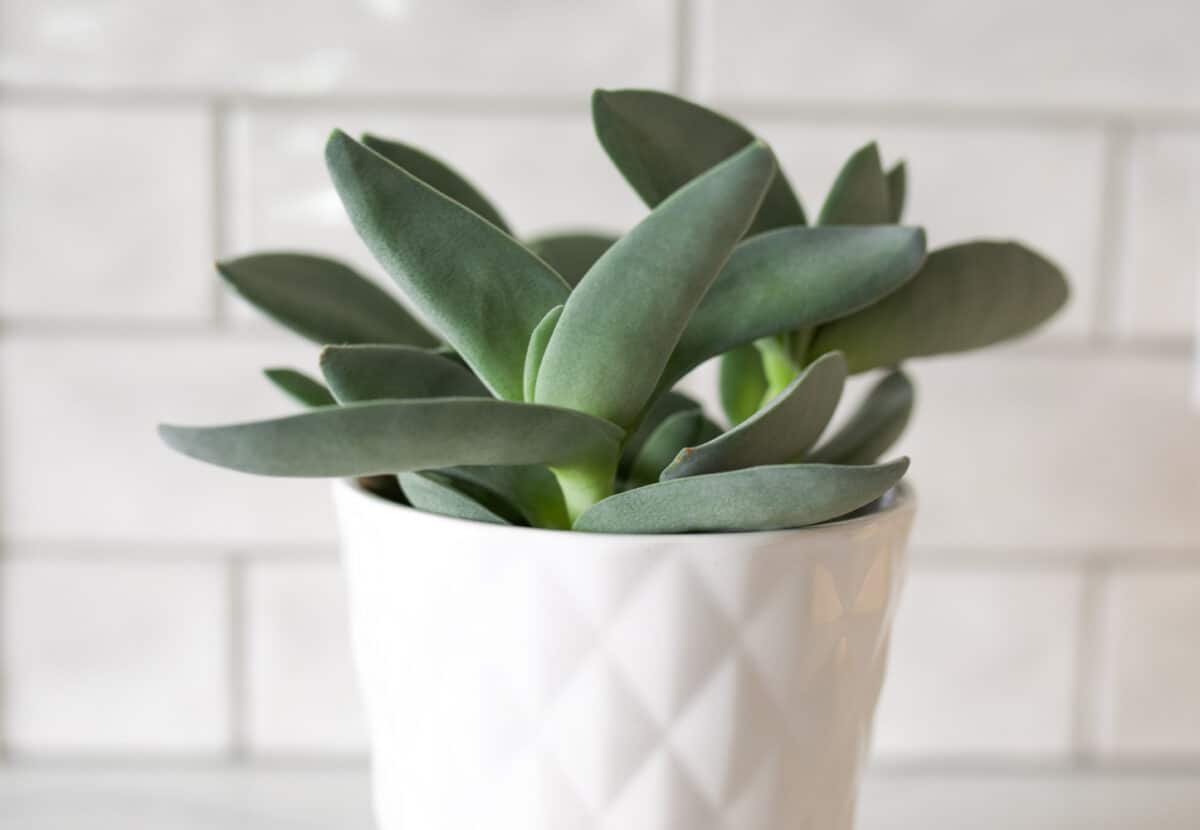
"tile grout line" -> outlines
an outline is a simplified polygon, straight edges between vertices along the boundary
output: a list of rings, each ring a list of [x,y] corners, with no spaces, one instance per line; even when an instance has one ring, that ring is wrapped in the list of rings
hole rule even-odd
[[[246,663],[246,606],[247,598],[246,577],[246,562],[232,557],[225,563],[227,580],[227,604],[226,615],[227,661],[228,683],[226,693],[229,719],[228,728],[228,758],[233,764],[244,762],[248,755],[247,746],[248,695]]]
[[[1091,342],[1101,344],[1119,340],[1119,307],[1122,294],[1120,260],[1128,231],[1125,210],[1127,168],[1130,161],[1133,129],[1128,122],[1113,122],[1105,127],[1105,146],[1103,176],[1097,239],[1096,290],[1092,311]]]
[[[0,336],[45,337],[71,336],[125,339],[187,337],[213,333],[211,321],[116,318],[0,317]],[[1048,356],[1094,358],[1107,354],[1192,360],[1193,348],[1190,336],[1153,337],[1133,336],[1115,341],[1099,341],[1082,336],[1070,339],[1063,338],[1025,346],[1004,356],[1012,360],[1034,360]],[[291,342],[285,335],[262,324],[232,326],[223,335],[247,342]]]
[[[1077,651],[1073,675],[1071,739],[1073,766],[1082,770],[1091,770],[1100,767],[1098,739],[1100,727],[1101,701],[1105,698],[1103,685],[1106,681],[1103,660],[1107,638],[1105,624],[1107,619],[1108,591],[1113,569],[1110,562],[1100,561],[1084,565],[1081,602],[1076,622],[1078,629]]]
[[[695,82],[693,75],[694,63],[694,29],[695,15],[694,0],[675,0],[674,37],[675,57],[671,87],[676,94],[687,97],[693,93]]]
[[[409,111],[458,115],[552,115],[577,116],[581,111],[581,100],[576,96],[552,94],[530,96],[419,92],[265,93],[225,87],[198,87],[182,89],[112,89],[0,84],[0,96],[5,102],[22,104],[154,107],[210,105],[217,100],[227,107],[237,106],[299,112],[332,108],[349,109],[403,108]],[[732,108],[752,116],[807,121],[822,119],[834,122],[870,119],[901,123],[929,123],[975,125],[1022,125],[1034,128],[1077,126],[1103,127],[1117,122],[1155,128],[1200,129],[1200,108],[1172,107],[1140,109],[1120,106],[1067,108],[1049,105],[975,105],[921,100],[791,101],[784,99],[715,96],[708,102],[722,108]],[[686,20],[689,31],[695,28],[694,0],[677,0],[677,10],[687,4]],[[678,86],[681,64],[678,53],[667,86]],[[694,57],[695,40],[693,31],[688,53]],[[676,17],[677,39],[681,21]]]
[[[209,103],[210,131],[210,208],[211,256],[214,261],[219,260],[226,255],[229,243],[229,235],[227,209],[229,190],[229,184],[227,180],[228,154],[227,140],[228,104],[221,98]],[[229,328],[227,296],[221,281],[213,275],[210,282],[211,322],[215,329],[221,330]]]

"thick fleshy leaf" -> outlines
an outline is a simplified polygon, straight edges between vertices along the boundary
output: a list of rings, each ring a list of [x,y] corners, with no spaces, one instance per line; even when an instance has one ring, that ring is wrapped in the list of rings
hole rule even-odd
[[[446,468],[437,471],[449,478],[461,489],[471,490],[476,499],[489,505],[493,511],[505,515],[505,511],[483,498],[480,491],[488,493],[495,499],[500,500],[530,525],[543,528],[564,529],[569,527],[564,498],[555,476],[545,467],[534,465],[510,466],[462,466]]]
[[[818,225],[875,225],[891,223],[891,197],[887,179],[883,170],[877,145],[872,142],[854,153],[840,171],[820,212]]]
[[[273,384],[298,403],[310,407],[328,406],[336,403],[334,397],[323,384],[306,374],[293,369],[281,367],[264,369],[264,374]]]
[[[362,143],[439,192],[473,211],[507,233],[511,233],[510,228],[496,207],[467,179],[444,162],[409,144],[364,133]]]
[[[319,344],[364,343],[392,343],[434,348],[439,341],[387,292],[348,266],[326,257],[294,252],[266,252],[216,263],[218,272],[237,293],[266,314],[297,333]]]
[[[400,346],[359,345],[355,346],[332,346],[323,350],[320,357],[321,370],[335,397],[343,403],[390,399],[469,397],[490,397],[488,390],[471,371],[456,361],[431,351]]]
[[[703,444],[683,449],[661,475],[663,480],[728,471],[763,465],[780,464],[796,461],[814,445],[835,411],[846,377],[845,359],[835,353],[824,356],[808,367],[777,396],[755,414],[730,430]]]
[[[523,374],[523,399],[527,401],[534,401],[537,376],[547,345],[565,306],[559,305],[550,310],[534,330],[530,337],[527,349]]]
[[[639,487],[657,481],[664,470],[685,447],[708,441],[721,433],[720,429],[703,415],[701,410],[694,409],[678,412],[664,419],[650,435],[637,455],[631,467],[627,481],[630,486]]]
[[[613,533],[672,533],[696,531],[744,531],[777,529],[806,526],[842,516],[882,496],[904,476],[909,460],[904,458],[883,465],[853,466],[810,464],[769,466],[670,480],[627,491],[602,500],[576,519],[574,530]]]
[[[737,425],[753,415],[763,403],[768,387],[768,383],[759,351],[753,344],[745,344],[723,354],[720,359],[718,383],[719,395],[723,411],[732,425]]]
[[[744,126],[725,116],[667,93],[643,90],[597,90],[593,96],[593,119],[597,136],[611,159],[648,206],[655,207],[678,189],[751,143],[755,137]],[[806,217],[798,199],[783,173],[778,170],[747,233],[755,234],[776,228],[806,224]]]
[[[586,273],[605,251],[616,241],[616,237],[601,234],[585,233],[566,233],[539,237],[527,243],[530,249],[548,263],[572,286],[578,283]]]
[[[585,411],[625,427],[632,425],[651,396],[688,320],[746,229],[775,168],[772,154],[766,146],[756,142],[677,191],[652,211],[649,216],[609,249],[570,294],[543,358],[536,385],[536,401]]]
[[[456,518],[498,524],[510,524],[507,520],[468,495],[457,489],[449,479],[436,473],[405,472],[398,475],[399,483],[409,503],[415,508],[423,511]]]
[[[498,397],[516,401],[522,398],[524,358],[530,334],[550,309],[565,302],[570,291],[566,282],[545,263],[487,220],[431,188],[390,161],[337,130],[326,145],[326,161],[336,188],[357,231],[387,272],[396,280],[412,303],[435,324],[457,352]]]
[[[845,354],[851,373],[896,364],[907,358],[979,348],[1026,333],[1054,315],[1065,304],[1070,290],[1061,271],[1047,259],[1018,243],[979,241],[947,247],[931,253],[920,272],[903,287],[874,305],[820,327],[808,349],[810,357],[838,349]]]
[[[805,462],[845,464],[872,464],[894,445],[908,424],[914,406],[914,387],[904,371],[894,370],[875,385],[854,413],[837,432],[806,457]]]
[[[160,434],[168,445],[187,456],[228,468],[262,475],[300,477],[349,477],[472,464],[584,464],[596,459],[615,458],[622,430],[603,420],[567,409],[486,399],[457,398],[370,402],[325,408],[279,419],[212,427],[159,426]]]
[[[655,399],[643,415],[637,427],[626,439],[618,468],[618,475],[623,478],[627,478],[632,465],[645,442],[658,426],[667,418],[676,413],[691,410],[702,410],[701,404],[688,396],[676,391],[669,391]]]
[[[740,244],[694,314],[671,357],[659,386],[667,389],[702,362],[753,340],[826,322],[871,305],[897,289],[916,273],[925,256],[925,237],[922,229],[891,226],[862,228],[844,227],[788,228],[761,235]]]
[[[888,222],[893,223],[899,223],[903,215],[907,193],[907,169],[905,163],[901,161],[894,165],[887,173],[887,181],[889,197],[889,213]]]

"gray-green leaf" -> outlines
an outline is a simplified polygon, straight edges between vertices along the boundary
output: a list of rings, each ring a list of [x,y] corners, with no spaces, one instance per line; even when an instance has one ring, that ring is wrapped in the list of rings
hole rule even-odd
[[[888,222],[893,223],[899,223],[903,215],[907,193],[907,169],[905,163],[901,161],[894,165],[887,174],[887,181],[889,197],[889,211]]]
[[[488,390],[470,370],[453,360],[431,351],[400,346],[359,345],[327,347],[320,355],[321,370],[337,400],[344,403],[389,399],[461,397],[490,397]]]
[[[661,374],[689,319],[745,230],[774,171],[774,160],[768,147],[756,142],[674,193],[602,256],[570,295],[545,352],[536,384],[536,400],[588,412],[622,426],[631,426],[657,386]]]
[[[535,397],[536,380],[546,348],[562,313],[564,306],[560,305],[550,310],[534,330],[530,337],[525,360],[523,376],[523,399],[527,401],[533,401]]]
[[[874,305],[820,327],[808,349],[811,356],[838,349],[845,354],[851,373],[896,364],[907,358],[975,349],[1025,333],[1052,317],[1066,302],[1070,290],[1061,271],[1046,258],[1015,242],[977,241],[948,247],[931,253],[921,271],[902,288]]]
[[[737,425],[753,415],[763,403],[769,386],[759,350],[752,343],[739,346],[721,356],[719,366],[718,388],[722,408],[731,425]]]
[[[865,466],[843,466],[811,464],[769,466],[670,480],[617,494],[597,503],[576,520],[574,530],[615,533],[675,533],[695,531],[746,531],[802,527],[842,516],[877,499],[898,482],[908,468],[908,459],[904,458],[883,465]]]
[[[560,408],[486,399],[459,398],[369,402],[330,407],[278,419],[213,427],[160,426],[159,433],[167,444],[183,454],[216,465],[259,475],[302,477],[349,477],[472,464],[581,464],[616,456],[622,431],[610,423],[579,412]]]
[[[837,432],[804,459],[811,463],[872,464],[894,445],[908,424],[914,406],[914,387],[904,371],[896,370],[891,372],[875,385],[855,412]]]
[[[447,477],[434,473],[403,472],[398,475],[399,483],[407,499],[413,507],[426,512],[462,519],[498,524],[510,524],[507,520],[456,488]]]
[[[675,413],[691,410],[701,410],[701,404],[682,393],[672,390],[655,398],[643,415],[637,427],[626,439],[618,468],[618,475],[623,478],[627,478],[631,467],[642,447],[657,427],[667,418]]]
[[[647,205],[653,208],[684,185],[742,149],[754,140],[753,134],[742,125],[723,115],[667,93],[642,90],[596,91],[593,96],[593,119],[597,135],[611,159]],[[799,201],[782,171],[777,171],[748,232],[752,235],[780,227],[806,224],[806,218]]]
[[[798,460],[817,440],[835,411],[846,377],[845,361],[840,355],[833,353],[822,357],[808,367],[762,409],[730,430],[701,445],[683,449],[670,465],[662,471],[662,480],[729,471],[763,465],[780,464]]]
[[[506,504],[530,525],[543,528],[564,529],[570,527],[563,494],[554,475],[544,466],[528,465],[498,466],[462,466],[446,468],[437,471],[455,482],[459,489],[474,488],[476,492],[485,491]],[[504,513],[493,505],[493,512]]]
[[[566,282],[546,264],[487,220],[431,188],[390,161],[337,130],[326,146],[326,163],[353,224],[369,248],[418,309],[432,320],[465,361],[498,397],[516,401],[522,398],[524,358],[530,334],[551,308],[565,302],[570,291]]]
[[[370,134],[364,134],[361,140],[363,144],[383,156],[415,177],[449,198],[470,209],[502,230],[511,234],[511,230],[497,208],[467,179],[444,162],[417,148],[402,142],[387,139]]]
[[[925,237],[922,229],[893,226],[859,228],[844,227],[788,228],[767,233],[741,243],[696,310],[677,345],[660,382],[660,388],[669,388],[701,362],[755,339],[803,328],[838,318],[876,303],[915,275],[925,257]]]
[[[818,225],[878,225],[891,223],[892,206],[890,190],[883,169],[877,145],[873,141],[853,154],[843,167],[833,185],[820,212]]]
[[[264,369],[264,375],[275,385],[292,399],[308,407],[317,407],[335,404],[335,399],[328,389],[318,381],[306,374],[293,369],[281,367]]]
[[[705,417],[700,409],[692,409],[675,413],[664,419],[650,435],[632,463],[627,480],[630,486],[638,487],[657,481],[664,470],[682,449],[690,445],[707,441],[720,433],[719,428]]]
[[[617,239],[609,235],[586,233],[567,233],[542,236],[527,243],[530,249],[548,263],[571,285],[576,285],[599,258]]]
[[[434,348],[439,341],[389,294],[345,264],[321,256],[289,252],[266,252],[216,263],[218,272],[237,293],[276,321],[316,343],[392,343]]]

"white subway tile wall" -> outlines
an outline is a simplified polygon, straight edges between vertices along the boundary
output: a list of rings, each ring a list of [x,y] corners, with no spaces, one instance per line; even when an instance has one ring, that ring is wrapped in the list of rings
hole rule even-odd
[[[483,186],[524,237],[562,226],[625,229],[645,213],[590,135],[587,97],[593,86],[647,85],[695,94],[751,122],[769,140],[813,213],[846,154],[876,138],[887,160],[908,159],[912,217],[938,246],[971,237],[1018,237],[1038,246],[1072,273],[1074,300],[1061,319],[1027,344],[915,364],[920,411],[905,445],[921,500],[910,583],[892,644],[892,673],[876,726],[878,755],[884,764],[1200,764],[1194,701],[1200,693],[1200,408],[1190,405],[1200,265],[1200,57],[1182,34],[1200,27],[1200,4],[1153,0],[1129,14],[1099,14],[1083,0],[1019,0],[994,9],[942,0],[810,4],[685,0],[483,3],[422,0],[184,5],[127,0],[103,4],[0,0],[0,675],[0,751],[24,757],[344,758],[364,752],[326,484],[245,477],[187,462],[160,447],[155,421],[212,422],[289,411],[289,404],[257,374],[266,365],[314,369],[316,350],[278,332],[220,289],[210,261],[259,248],[317,249],[341,256],[380,276],[342,215],[320,158],[328,129],[396,135],[445,156]]]

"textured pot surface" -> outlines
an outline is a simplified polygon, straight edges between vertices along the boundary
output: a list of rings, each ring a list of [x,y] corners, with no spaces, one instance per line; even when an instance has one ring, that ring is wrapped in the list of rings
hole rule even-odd
[[[354,645],[372,741],[375,801],[382,830],[850,830],[859,773],[868,745],[872,715],[884,675],[888,639],[914,506],[905,492],[871,515],[810,529],[728,534],[613,536],[531,530],[455,520],[406,509],[339,482],[336,493],[349,586]]]

